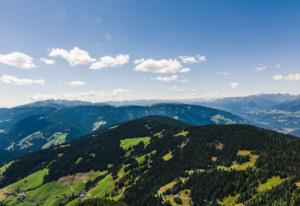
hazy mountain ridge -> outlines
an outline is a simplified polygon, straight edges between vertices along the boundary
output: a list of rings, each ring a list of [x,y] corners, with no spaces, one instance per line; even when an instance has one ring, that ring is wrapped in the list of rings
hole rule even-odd
[[[84,199],[95,198],[105,198],[123,201],[129,205],[181,205],[216,205],[229,205],[225,203],[251,205],[277,205],[288,201],[290,205],[295,206],[299,204],[300,198],[299,185],[300,179],[300,139],[247,125],[235,125],[219,126],[215,125],[195,127],[166,117],[152,116],[125,123],[101,133],[94,133],[71,144],[45,150],[23,156],[0,170],[2,175],[0,182],[0,199],[7,205],[22,205],[28,203],[43,204],[47,201],[51,206],[66,205],[75,205]]]
[[[300,132],[299,128],[300,122],[300,99],[299,95],[281,94],[261,94],[259,95],[255,95],[243,97],[237,97],[218,99],[214,101],[198,102],[193,104],[198,104],[220,109],[236,114],[248,120],[254,124],[258,126],[282,132],[295,135],[300,137]]]
[[[70,141],[97,130],[106,128],[131,120],[150,115],[161,115],[170,117],[184,121],[184,122],[196,125],[221,124],[246,123],[242,118],[227,112],[206,107],[183,104],[158,104],[150,106],[123,106],[119,107],[103,104],[89,104],[84,102],[83,105],[78,105],[83,102],[76,103],[56,102],[52,102],[35,103],[34,106],[27,105],[7,110],[0,117],[0,149],[10,151],[29,152],[43,149]],[[77,105],[78,106],[68,106],[70,105]]]

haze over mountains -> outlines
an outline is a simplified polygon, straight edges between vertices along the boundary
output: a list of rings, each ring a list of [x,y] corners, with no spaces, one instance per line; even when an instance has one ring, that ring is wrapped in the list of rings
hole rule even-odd
[[[227,111],[239,116],[247,120],[253,124],[262,127],[293,135],[300,136],[299,123],[300,125],[300,117],[299,113],[300,109],[300,95],[283,94],[279,93],[277,94],[262,94],[239,97],[229,97],[211,100],[198,99],[194,100],[181,100],[181,102],[189,104],[198,105],[202,105],[210,107]],[[164,102],[166,101],[158,100],[145,101],[139,101],[111,102],[109,104],[120,105],[129,104],[144,105],[148,105],[154,103]],[[174,101],[170,101],[174,103]]]
[[[299,127],[300,121],[300,96],[296,95],[284,94],[263,94],[259,95],[255,95],[251,96],[241,97],[226,98],[208,102],[202,102],[199,104],[228,111],[238,115],[248,120],[254,124],[258,126],[266,128],[293,135],[300,136],[300,131]]]

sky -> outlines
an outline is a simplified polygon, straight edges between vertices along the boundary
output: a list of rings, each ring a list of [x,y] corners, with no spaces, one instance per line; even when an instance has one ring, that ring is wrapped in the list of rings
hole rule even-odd
[[[35,101],[50,99],[82,100],[95,102],[142,99],[180,99],[215,98],[231,96],[242,96],[260,93],[284,93],[299,94],[300,82],[300,26],[300,2],[289,0],[285,1],[277,0],[190,0],[186,1],[180,0],[91,0],[87,1],[77,0],[22,0],[0,0],[0,107],[10,107]]]

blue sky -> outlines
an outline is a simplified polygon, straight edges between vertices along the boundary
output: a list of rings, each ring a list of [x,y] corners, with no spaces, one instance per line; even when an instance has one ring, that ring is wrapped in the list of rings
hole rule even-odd
[[[28,0],[24,1],[0,0],[0,106],[12,106],[49,98],[60,99],[78,99],[96,102],[110,100],[137,99],[178,99],[209,98],[280,92],[298,94],[300,83],[299,59],[300,37],[300,1],[267,0],[235,1],[225,0],[205,1],[153,0],[149,1],[133,0],[82,1],[78,0],[48,0],[40,1]]]

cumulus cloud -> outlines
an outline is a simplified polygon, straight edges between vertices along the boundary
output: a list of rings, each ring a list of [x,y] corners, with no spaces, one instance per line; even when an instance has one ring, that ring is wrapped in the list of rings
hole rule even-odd
[[[40,61],[44,63],[50,65],[52,65],[56,62],[54,60],[45,58],[40,58]]]
[[[237,82],[231,82],[229,83],[230,87],[232,87],[234,89],[240,86],[241,85]]]
[[[259,65],[254,65],[255,70],[258,71],[262,71],[267,69],[267,66],[261,64]]]
[[[208,60],[207,59],[205,56],[197,55],[195,56],[179,56],[179,59],[184,63],[200,63]]]
[[[177,73],[181,72],[181,73],[185,72],[189,72],[190,70],[189,68],[185,68],[177,59],[163,59],[159,60],[149,59],[139,59],[134,61],[135,65],[136,64],[135,70],[144,72],[159,73]]]
[[[35,80],[23,78],[19,78],[14,76],[8,75],[2,75],[0,79],[1,81],[2,82],[6,84],[15,85],[25,85],[29,86],[36,85],[43,85],[45,84],[45,80],[41,79]]]
[[[104,69],[102,68],[115,67],[120,66],[125,64],[129,62],[129,60],[130,56],[127,54],[120,54],[114,57],[110,56],[106,56],[102,57],[97,61],[91,64],[90,69],[97,70]]]
[[[300,73],[296,73],[294,74],[289,74],[285,76],[280,74],[278,74],[274,76],[273,75],[273,80],[280,81],[280,80],[293,81],[300,81]]]
[[[159,76],[155,78],[155,80],[162,81],[162,82],[166,82],[177,81],[179,77],[177,76],[179,75],[173,75],[171,76]]]
[[[81,86],[85,86],[86,84],[84,81],[76,80],[72,81],[68,84],[72,86],[78,86],[76,87]]]
[[[134,97],[132,91],[123,89],[115,89],[109,91],[105,90],[97,91],[79,92],[71,93],[51,94],[37,94],[31,97],[31,99],[35,101],[50,100],[77,100],[94,102],[115,101],[123,100],[127,100],[133,97]]]
[[[15,67],[22,69],[31,69],[36,67],[36,66],[33,62],[33,58],[26,54],[19,52],[11,52],[13,53],[5,54],[0,54],[0,63]]]
[[[74,48],[68,51],[64,49],[60,48],[52,48],[49,53],[48,56],[53,57],[60,57],[66,60],[69,64],[73,66],[76,65],[82,65],[89,64],[95,61],[95,59],[91,57],[87,51],[77,48],[79,47],[74,47]]]

